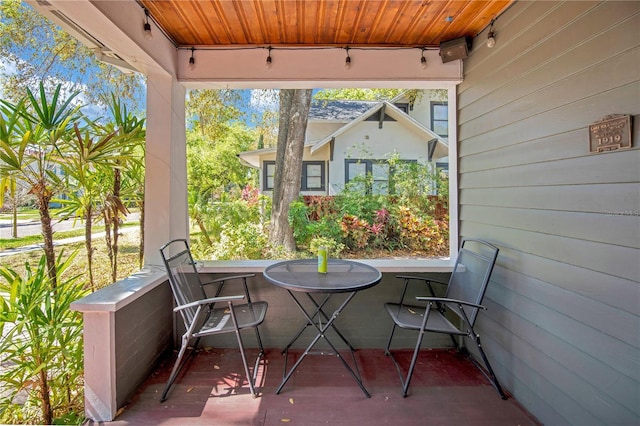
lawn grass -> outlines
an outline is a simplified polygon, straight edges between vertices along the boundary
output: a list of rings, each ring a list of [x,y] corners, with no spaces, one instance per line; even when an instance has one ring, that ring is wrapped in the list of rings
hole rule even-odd
[[[138,260],[139,244],[140,240],[138,228],[134,231],[122,233],[119,239],[118,264],[118,280],[125,278],[140,269]],[[111,278],[110,264],[106,248],[106,244],[103,237],[93,238],[94,253],[93,258],[93,275],[95,279],[95,290],[112,284]],[[57,246],[55,246],[56,257],[64,250],[65,257],[77,249],[78,253],[68,271],[69,276],[80,275],[85,282],[85,288],[90,288],[88,277],[86,252],[84,241]],[[3,257],[2,264],[23,276],[26,262],[34,269],[43,253],[42,249]],[[60,236],[56,235],[56,241]]]

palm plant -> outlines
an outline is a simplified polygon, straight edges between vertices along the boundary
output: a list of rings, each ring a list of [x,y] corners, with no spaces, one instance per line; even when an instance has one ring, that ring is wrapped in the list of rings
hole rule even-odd
[[[2,141],[0,147],[0,169],[3,176],[11,176],[24,182],[34,196],[39,210],[42,232],[44,242],[43,247],[52,287],[56,288],[55,255],[53,245],[53,233],[49,204],[53,197],[61,190],[63,181],[56,172],[64,155],[68,138],[72,129],[72,122],[80,117],[79,106],[72,107],[72,101],[77,96],[77,92],[61,98],[61,85],[56,86],[49,100],[44,85],[41,81],[38,98],[27,88],[27,97],[14,104],[2,100],[0,131],[0,137]]]
[[[111,165],[113,172],[112,188],[107,194],[106,200],[103,210],[103,217],[105,224],[105,235],[109,257],[111,261],[112,271],[112,279],[115,283],[117,272],[118,233],[121,215],[126,215],[128,211],[122,197],[122,171],[127,169],[132,163],[141,161],[136,156],[144,142],[146,137],[145,120],[138,118],[129,112],[126,106],[113,94],[109,106],[113,120],[104,127],[116,135],[120,151],[120,155],[112,161]]]
[[[71,214],[84,220],[85,226],[85,243],[90,287],[95,291],[92,264],[93,255],[92,240],[92,227],[94,214],[103,204],[103,196],[104,192],[101,178],[110,168],[110,164],[118,159],[120,152],[118,141],[114,139],[114,133],[109,133],[92,123],[81,130],[76,122],[74,128],[76,136],[69,141],[69,156],[65,157],[63,167],[68,188],[67,199],[59,200],[65,207],[60,210],[62,214],[66,213]]]

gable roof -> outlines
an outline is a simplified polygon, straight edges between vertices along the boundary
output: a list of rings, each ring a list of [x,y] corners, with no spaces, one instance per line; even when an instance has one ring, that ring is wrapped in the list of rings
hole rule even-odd
[[[342,100],[313,100],[310,107],[308,121],[317,121],[348,122],[358,117],[365,112],[378,103],[377,101],[364,101]]]
[[[319,140],[310,141],[306,140],[304,146],[310,149],[311,155],[319,149],[329,143],[340,135],[356,126],[384,107],[384,113],[406,126],[424,136],[426,144],[435,140],[436,144],[432,156],[433,160],[448,156],[448,142],[444,139],[417,121],[388,101],[373,102],[369,101],[332,101],[326,104],[336,102],[335,108],[339,109],[346,103],[358,103],[361,105],[355,106],[346,106],[345,113],[345,117],[347,114],[346,110],[355,111],[368,105],[368,108],[362,112],[348,123],[329,135]],[[264,154],[275,153],[277,149],[274,147],[256,150],[246,151],[238,154],[239,159],[247,166],[256,168],[260,168],[260,156]],[[315,119],[318,121],[339,121],[332,118],[325,120]]]
[[[352,121],[324,138],[314,143],[311,147],[312,154],[338,136],[351,129],[384,107],[384,113],[395,119],[396,121],[408,126],[424,136],[427,143],[433,141],[437,142],[432,158],[442,158],[448,156],[448,142],[444,139],[417,121],[388,101],[381,101]]]

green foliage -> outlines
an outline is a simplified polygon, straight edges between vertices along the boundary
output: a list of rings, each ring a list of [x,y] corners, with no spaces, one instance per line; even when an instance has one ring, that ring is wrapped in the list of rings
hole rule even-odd
[[[5,59],[4,63],[13,65],[15,72],[4,72],[0,80],[3,97],[16,101],[21,98],[26,88],[36,87],[43,79],[49,82],[48,86],[53,86],[53,81],[65,81],[75,90],[81,90],[84,97],[92,104],[102,106],[101,100],[109,93],[115,93],[118,98],[123,99],[139,111],[144,109],[144,93],[143,80],[139,74],[133,73],[125,74],[115,67],[98,61],[95,53],[23,1],[15,0],[5,0],[0,3],[0,55]]]
[[[7,267],[0,267],[0,300],[2,304],[0,351],[3,355],[3,367],[0,377],[0,387],[3,391],[0,401],[0,423],[34,423],[51,424],[56,417],[77,417],[82,412],[83,402],[82,383],[83,359],[81,314],[70,310],[70,303],[87,294],[77,277],[64,278],[64,273],[73,261],[75,253],[63,260],[62,254],[57,258],[56,267],[58,286],[52,291],[44,256],[40,260],[34,271],[27,262],[24,277]]]
[[[347,89],[324,89],[317,92],[314,96],[315,99],[322,100],[367,100],[372,101],[389,100],[399,95],[404,90],[400,89],[367,89],[349,88]]]
[[[320,237],[316,237],[311,239],[309,246],[310,257],[317,255],[319,246],[323,246],[326,247],[328,252],[328,256],[335,258],[340,258],[342,253],[346,247],[341,243],[332,238]]]
[[[226,222],[222,227],[219,239],[213,245],[210,251],[211,258],[222,260],[247,259],[263,259],[263,254],[268,244],[268,236],[260,225],[256,223],[245,223],[241,226],[234,226]]]
[[[190,119],[193,128],[199,136],[209,140],[216,140],[225,137],[229,131],[232,123],[242,118],[243,114],[239,106],[241,99],[241,93],[237,90],[226,89],[222,90],[189,90],[186,105],[187,115]]]
[[[435,256],[445,255],[448,254],[448,221],[440,220],[435,220],[431,217],[427,216],[422,216],[406,207],[399,207],[400,240],[403,245],[413,250],[419,250],[428,252]]]
[[[254,181],[253,172],[246,166],[242,164],[237,156],[238,153],[249,149],[255,136],[251,131],[238,124],[230,125],[227,132],[216,139],[210,139],[192,131],[187,134],[187,163],[188,189],[190,193],[195,192],[208,195],[214,198],[218,198],[231,188],[242,188]]]

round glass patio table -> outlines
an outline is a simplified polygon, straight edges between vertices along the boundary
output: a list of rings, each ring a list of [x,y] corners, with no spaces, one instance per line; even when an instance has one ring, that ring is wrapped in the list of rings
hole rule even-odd
[[[340,314],[359,291],[372,287],[380,282],[382,275],[376,268],[362,263],[348,260],[328,259],[327,273],[318,273],[318,261],[314,259],[305,259],[279,262],[266,268],[263,273],[266,280],[275,285],[286,289],[294,302],[308,320],[282,351],[285,356],[285,363],[283,380],[276,393],[280,392],[305,357],[310,354],[312,349],[321,338],[327,342],[367,397],[371,397],[362,382],[355,358],[354,348],[333,323]],[[315,327],[317,334],[291,369],[287,371],[287,357],[289,348],[301,336],[305,329],[310,326]],[[355,371],[344,359],[325,333],[331,327],[351,351]],[[341,304],[331,313],[325,313],[324,308],[332,296],[341,294],[345,296]],[[303,303],[303,293],[312,304],[305,307]]]

